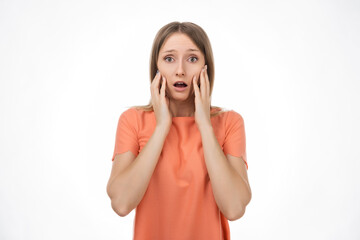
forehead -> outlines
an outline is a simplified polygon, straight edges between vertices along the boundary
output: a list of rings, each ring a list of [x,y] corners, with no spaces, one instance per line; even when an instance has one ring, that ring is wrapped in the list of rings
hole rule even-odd
[[[185,34],[179,33],[174,33],[166,40],[160,50],[160,53],[170,50],[181,51],[187,51],[190,49],[194,49],[199,50],[195,43]]]

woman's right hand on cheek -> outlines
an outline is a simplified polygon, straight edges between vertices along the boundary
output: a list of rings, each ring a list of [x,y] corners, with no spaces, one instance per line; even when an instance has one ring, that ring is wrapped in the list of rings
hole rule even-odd
[[[168,130],[171,126],[172,122],[172,115],[169,109],[169,99],[165,94],[165,92],[167,84],[166,78],[162,76],[160,72],[158,72],[155,76],[152,82],[150,87],[151,89],[151,95],[152,103],[154,111],[156,118],[156,126],[160,126],[163,127]],[[162,77],[162,84],[160,81]]]

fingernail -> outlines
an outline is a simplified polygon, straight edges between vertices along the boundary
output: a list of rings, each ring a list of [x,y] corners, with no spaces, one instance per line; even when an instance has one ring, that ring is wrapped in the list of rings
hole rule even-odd
[[[207,69],[207,65],[205,65],[205,69]]]

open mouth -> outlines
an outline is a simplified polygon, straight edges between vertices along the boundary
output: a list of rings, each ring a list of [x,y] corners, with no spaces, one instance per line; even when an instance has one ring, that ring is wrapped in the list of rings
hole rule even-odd
[[[179,92],[185,91],[187,88],[187,84],[183,82],[177,82],[173,85],[176,91]]]
[[[178,82],[173,85],[178,88],[184,88],[188,86],[184,83],[182,82]]]

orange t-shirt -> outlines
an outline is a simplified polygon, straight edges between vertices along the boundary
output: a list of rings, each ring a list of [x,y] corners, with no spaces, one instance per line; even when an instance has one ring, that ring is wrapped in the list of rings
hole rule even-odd
[[[145,240],[149,239],[164,240],[182,240],[186,239],[207,240],[230,240],[230,234],[228,222],[216,204],[206,166],[203,150],[201,136],[195,121],[195,117],[172,117],[172,125],[164,142],[163,148],[146,191],[141,201],[136,208],[134,223],[134,240]],[[131,150],[137,157],[154,132],[156,125],[156,118],[153,111],[148,112],[130,107],[120,115],[117,128],[115,145],[112,162],[117,154]],[[247,168],[245,132],[243,117],[231,109],[211,118],[214,133],[225,155],[229,154],[238,157],[242,157]]]

